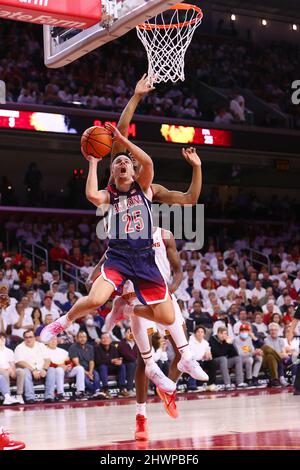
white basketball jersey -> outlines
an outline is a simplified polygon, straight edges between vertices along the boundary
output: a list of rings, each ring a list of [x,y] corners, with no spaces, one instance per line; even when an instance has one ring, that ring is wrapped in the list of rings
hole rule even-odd
[[[160,227],[156,227],[153,236],[153,247],[155,254],[155,260],[158,267],[163,277],[167,284],[171,282],[171,271],[170,264],[167,257],[167,252],[165,244],[163,240],[162,234],[162,230]]]

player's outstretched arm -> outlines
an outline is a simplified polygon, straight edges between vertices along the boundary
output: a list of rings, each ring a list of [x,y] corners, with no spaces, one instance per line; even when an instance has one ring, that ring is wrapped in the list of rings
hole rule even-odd
[[[150,156],[139,147],[131,142],[125,137],[120,133],[120,131],[110,124],[106,124],[105,128],[111,132],[114,140],[119,142],[124,143],[129,152],[131,153],[134,158],[140,165],[140,169],[139,174],[136,180],[144,191],[148,190],[153,180],[154,172],[153,166],[153,162]]]
[[[101,206],[101,205],[109,203],[109,196],[108,191],[104,190],[98,190],[98,179],[97,172],[98,164],[101,159],[97,159],[91,156],[84,157],[89,161],[89,170],[86,185],[86,195],[87,199],[91,202],[97,207]]]
[[[137,83],[134,94],[130,99],[128,103],[123,111],[117,124],[117,128],[123,136],[128,137],[128,129],[137,107],[143,96],[155,89],[149,85],[148,78],[145,73],[143,76]],[[114,142],[112,149],[111,156],[111,164],[115,154],[126,151],[126,147],[118,142]]]
[[[197,153],[195,148],[189,148],[185,149],[182,149],[182,154],[186,161],[191,165],[193,169],[192,180],[189,188],[187,192],[171,191],[161,185],[155,184],[151,185],[153,192],[153,200],[161,203],[172,204],[179,204],[181,205],[190,204],[194,205],[197,204],[201,191],[202,185],[202,176],[201,161]]]
[[[163,229],[162,234],[163,240],[165,244],[167,253],[167,257],[170,264],[173,275],[171,284],[169,288],[170,293],[174,293],[177,289],[181,283],[183,279],[182,266],[180,260],[179,254],[177,250],[176,243],[173,234],[169,231]]]

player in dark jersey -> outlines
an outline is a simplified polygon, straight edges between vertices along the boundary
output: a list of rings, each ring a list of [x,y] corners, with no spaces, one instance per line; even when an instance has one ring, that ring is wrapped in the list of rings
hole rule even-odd
[[[155,256],[152,246],[152,234],[153,230],[151,212],[151,207],[152,192],[150,186],[153,179],[153,164],[151,158],[141,149],[132,143],[109,123],[106,128],[113,133],[115,140],[125,145],[140,166],[139,176],[135,178],[135,172],[131,158],[125,154],[119,155],[113,162],[111,170],[115,183],[104,190],[98,191],[97,168],[99,161],[92,157],[88,157],[90,167],[86,187],[86,197],[98,207],[108,206],[108,227],[109,247],[106,254],[106,259],[102,268],[102,274],[95,280],[89,295],[78,300],[68,313],[43,329],[41,333],[41,341],[48,343],[53,336],[62,332],[74,321],[107,302],[113,293],[128,279],[133,282],[137,296],[143,305],[148,305],[148,309],[141,311],[140,315],[159,323],[166,325],[173,324],[175,317],[174,308],[166,283],[155,262]]]

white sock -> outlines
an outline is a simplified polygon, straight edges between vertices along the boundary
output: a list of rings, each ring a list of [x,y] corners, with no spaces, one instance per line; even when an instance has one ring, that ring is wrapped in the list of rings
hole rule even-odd
[[[147,418],[146,409],[146,403],[136,403],[136,413],[137,415],[141,415],[145,417],[146,418]]]
[[[7,398],[11,398],[10,394],[6,393],[5,395],[4,393],[4,398],[6,399]]]
[[[183,327],[183,322],[182,315],[178,313],[177,308],[175,308],[175,320],[172,325],[166,327],[173,339],[178,349],[182,356],[185,360],[189,360],[193,357]]]

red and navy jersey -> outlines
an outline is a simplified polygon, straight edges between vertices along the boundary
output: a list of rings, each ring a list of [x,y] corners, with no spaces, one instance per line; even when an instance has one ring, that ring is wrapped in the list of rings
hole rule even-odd
[[[107,220],[107,232],[109,240],[109,248],[138,250],[147,248],[151,248],[153,241],[152,236],[153,228],[151,209],[151,201],[147,198],[137,182],[134,182],[128,192],[124,193],[118,190],[114,184],[109,185],[106,189],[108,190],[110,197],[110,203]]]

